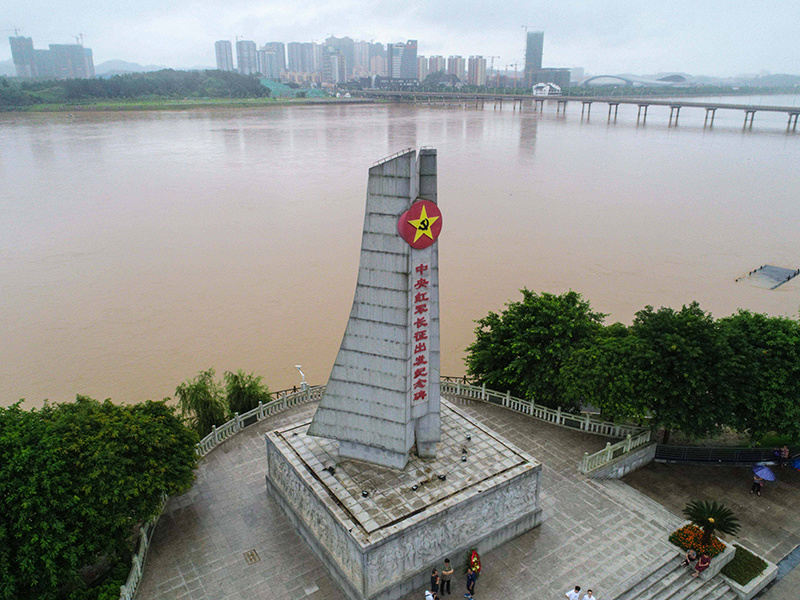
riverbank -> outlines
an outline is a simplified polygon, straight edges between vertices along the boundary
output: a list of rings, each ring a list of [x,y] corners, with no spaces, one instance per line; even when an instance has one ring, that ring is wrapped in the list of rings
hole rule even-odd
[[[35,113],[48,112],[126,111],[185,110],[200,108],[246,108],[297,105],[363,104],[374,104],[377,100],[366,98],[299,98],[283,99],[263,98],[235,99],[227,98],[225,99],[179,99],[81,102],[47,103],[13,107],[3,107],[0,111],[5,112]]]

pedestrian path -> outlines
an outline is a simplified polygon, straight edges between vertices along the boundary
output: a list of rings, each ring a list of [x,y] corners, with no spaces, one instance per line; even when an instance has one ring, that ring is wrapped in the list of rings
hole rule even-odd
[[[475,600],[508,598],[537,600],[563,596],[564,590],[575,585],[593,589],[598,598],[610,600],[624,591],[634,576],[644,579],[650,566],[676,550],[667,541],[668,534],[681,520],[657,503],[619,482],[590,480],[576,471],[584,452],[592,453],[604,447],[608,439],[555,426],[483,402],[463,401],[458,405],[543,463],[541,497],[544,521],[539,527],[482,556],[483,569],[477,585]],[[195,485],[187,494],[171,499],[155,531],[137,599],[246,600],[261,598],[268,600],[344,600],[344,596],[274,502],[266,495],[264,432],[311,414],[315,407],[306,404],[251,426],[212,451],[201,463]],[[465,590],[463,576],[454,577],[454,597],[461,598]],[[423,598],[421,589],[406,598],[416,600]]]

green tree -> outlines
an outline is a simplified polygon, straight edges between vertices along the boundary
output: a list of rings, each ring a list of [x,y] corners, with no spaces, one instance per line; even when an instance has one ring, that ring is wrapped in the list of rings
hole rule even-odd
[[[487,316],[477,321],[476,339],[467,349],[466,365],[469,377],[496,390],[509,390],[512,394],[533,399],[538,403],[553,406],[559,405],[563,402],[560,373],[562,365],[571,353],[592,339],[601,329],[601,322],[605,315],[592,311],[589,303],[573,290],[558,296],[544,292],[539,294],[522,288],[523,301],[507,303],[507,308],[499,313],[490,312]]]
[[[717,531],[729,535],[734,535],[739,531],[740,527],[738,519],[731,510],[725,506],[714,501],[692,501],[685,506],[683,513],[691,522],[703,529],[702,543],[707,546],[711,541],[711,536]]]
[[[34,598],[48,600],[79,582],[78,569],[93,564],[100,558],[118,556],[124,551],[135,526],[156,514],[162,494],[184,493],[192,483],[197,460],[195,449],[197,435],[185,428],[165,401],[122,406],[78,396],[76,402],[43,407],[40,411],[23,411],[18,403],[7,409],[0,408],[0,599]]]
[[[265,404],[271,401],[271,396],[268,387],[262,382],[262,377],[252,374],[246,374],[243,370],[239,370],[235,373],[229,371],[224,373],[224,381],[226,401],[230,413],[237,413],[242,414],[257,407],[260,402]]]
[[[212,367],[207,370],[199,372],[196,377],[181,384],[175,389],[182,415],[191,429],[192,429],[202,438],[212,431],[213,426],[217,426],[226,422],[230,417],[230,413],[226,404],[222,388],[215,380],[215,372]]]
[[[754,441],[771,432],[788,435],[800,440],[800,322],[787,318],[770,316],[743,311],[719,321],[732,354],[728,377],[736,391],[731,407],[732,425],[739,431],[748,433]]]
[[[636,338],[636,351],[629,367],[638,371],[636,391],[639,397],[636,402],[642,401],[653,414],[653,424],[665,428],[664,442],[668,441],[670,430],[677,429],[691,436],[703,436],[718,431],[728,420],[733,389],[726,376],[730,363],[731,353],[721,334],[721,327],[694,302],[678,311],[663,307],[657,310],[650,306],[637,313],[629,332]]]
[[[635,421],[643,425],[650,414],[650,406],[640,394],[647,373],[637,368],[637,358],[643,353],[638,338],[630,334],[629,328],[620,323],[615,323],[587,342],[585,346],[574,351],[567,358],[561,370],[562,388],[566,405],[589,404],[601,409],[604,418],[617,422],[628,422]]]

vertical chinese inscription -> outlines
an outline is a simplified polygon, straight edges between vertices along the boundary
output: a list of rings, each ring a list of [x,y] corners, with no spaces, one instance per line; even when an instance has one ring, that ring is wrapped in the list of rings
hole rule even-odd
[[[411,315],[412,329],[411,385],[412,405],[427,401],[430,394],[428,365],[429,361],[429,304],[431,300],[429,296],[430,280],[430,266],[427,253],[419,252],[412,252],[412,272],[411,283],[412,311]]]

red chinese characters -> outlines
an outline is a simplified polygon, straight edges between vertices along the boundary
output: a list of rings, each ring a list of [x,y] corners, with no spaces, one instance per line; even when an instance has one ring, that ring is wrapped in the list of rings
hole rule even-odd
[[[429,340],[429,321],[427,317],[430,302],[429,291],[430,284],[429,265],[425,262],[419,262],[412,270],[411,292],[413,293],[412,314],[412,336],[414,345],[411,376],[412,402],[417,403],[428,400],[429,391],[428,387],[429,377],[428,367],[429,352],[426,340]]]

